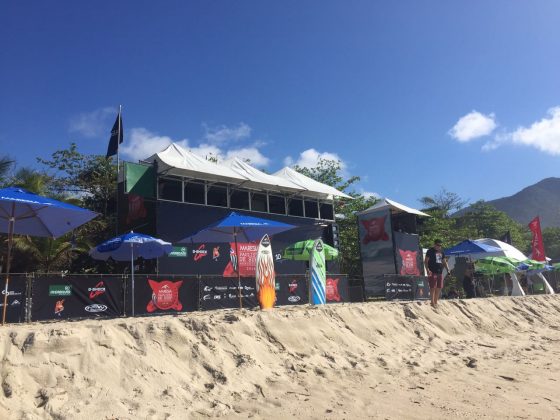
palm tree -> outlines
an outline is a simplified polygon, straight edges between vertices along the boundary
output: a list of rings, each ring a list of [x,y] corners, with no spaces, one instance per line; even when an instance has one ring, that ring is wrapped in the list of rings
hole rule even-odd
[[[0,184],[3,184],[6,179],[9,172],[11,168],[14,163],[13,159],[12,161],[8,156],[3,156],[1,157],[0,158]]]

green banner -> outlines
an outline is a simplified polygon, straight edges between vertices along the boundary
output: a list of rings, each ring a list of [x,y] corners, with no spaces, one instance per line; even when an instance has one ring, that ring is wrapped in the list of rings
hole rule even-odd
[[[173,250],[167,255],[170,257],[181,258],[185,258],[188,256],[187,252],[187,247],[181,246],[173,246]]]
[[[125,170],[125,193],[135,194],[147,198],[155,198],[155,174],[154,167],[150,165],[134,164],[136,163],[125,162],[124,166]]]
[[[49,285],[49,296],[70,296],[72,293],[72,286],[67,284],[65,285]]]

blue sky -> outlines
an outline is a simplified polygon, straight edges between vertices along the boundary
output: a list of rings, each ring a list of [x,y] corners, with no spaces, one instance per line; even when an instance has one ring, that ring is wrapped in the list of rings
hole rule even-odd
[[[20,166],[35,165],[35,157],[45,157],[75,141],[82,152],[104,154],[117,106],[122,104],[126,140],[121,151],[128,160],[137,160],[163,148],[169,141],[178,141],[198,153],[248,157],[256,165],[273,172],[290,162],[313,166],[318,156],[341,159],[347,174],[363,178],[356,190],[379,194],[415,207],[418,198],[444,188],[472,201],[507,196],[545,177],[557,176],[560,150],[560,2],[554,1],[231,1],[199,1],[117,1],[82,2],[4,1],[0,7],[0,136],[1,154],[10,154]]]

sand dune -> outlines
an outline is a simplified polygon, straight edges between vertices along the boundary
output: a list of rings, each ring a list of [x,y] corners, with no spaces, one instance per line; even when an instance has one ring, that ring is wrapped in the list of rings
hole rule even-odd
[[[0,418],[105,419],[176,419],[213,417],[236,418],[396,418],[560,418],[560,298],[556,296],[445,301],[435,310],[425,303],[376,303],[332,305],[322,308],[299,307],[281,308],[266,312],[252,311],[221,311],[170,316],[8,326],[2,329],[0,337],[2,391],[0,395]]]

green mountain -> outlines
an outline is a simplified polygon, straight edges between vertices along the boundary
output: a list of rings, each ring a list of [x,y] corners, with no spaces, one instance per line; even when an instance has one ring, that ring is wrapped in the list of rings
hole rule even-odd
[[[540,215],[541,227],[560,227],[560,178],[554,178],[550,177],[542,180],[535,184],[525,188],[514,195],[493,200],[487,201],[487,203],[504,212],[514,220],[526,226],[535,216]],[[464,209],[459,212],[463,213],[469,209]]]

